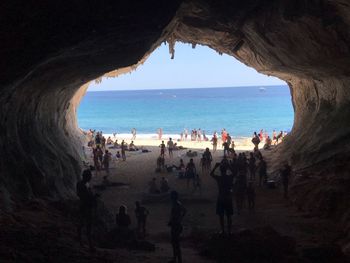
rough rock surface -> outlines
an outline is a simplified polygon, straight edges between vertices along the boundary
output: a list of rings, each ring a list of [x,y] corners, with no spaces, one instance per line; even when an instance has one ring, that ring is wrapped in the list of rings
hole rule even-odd
[[[0,193],[2,206],[10,210],[12,203],[24,198],[47,196],[58,198],[74,198],[74,187],[80,173],[82,160],[79,140],[82,135],[76,124],[75,109],[85,89],[84,84],[116,69],[130,70],[142,61],[163,41],[168,41],[172,46],[176,40],[209,46],[219,52],[231,55],[262,73],[276,76],[286,81],[290,87],[295,113],[295,119],[292,132],[274,154],[281,160],[291,160],[295,170],[306,172],[318,171],[318,182],[335,182],[331,177],[348,179],[350,152],[350,3],[346,0],[311,0],[285,1],[242,0],[130,1],[90,0],[36,2],[5,0],[0,4],[0,126],[0,146],[1,150],[0,171]],[[301,191],[295,190],[296,195],[303,193],[304,200],[315,200],[308,208],[322,207],[322,198],[315,198],[317,193],[324,197],[324,184],[320,183],[316,190],[313,181],[307,179]],[[343,204],[339,214],[344,215],[349,208]],[[324,175],[323,168],[331,166],[331,174]],[[336,195],[341,204],[347,195]]]

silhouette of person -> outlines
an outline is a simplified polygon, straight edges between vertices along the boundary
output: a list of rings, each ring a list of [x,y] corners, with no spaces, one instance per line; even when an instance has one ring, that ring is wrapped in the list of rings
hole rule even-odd
[[[229,175],[227,174],[227,170],[230,169],[227,159],[225,159],[220,163],[216,163],[216,164],[210,174],[212,178],[216,180],[218,187],[218,196],[216,206],[216,213],[219,217],[220,221],[221,230],[223,234],[225,233],[224,218],[226,214],[227,220],[227,225],[228,233],[231,233],[232,224],[233,206],[232,200],[233,174]],[[215,175],[215,170],[220,166],[220,176]]]
[[[249,161],[249,168],[250,180],[255,180],[256,165],[255,164],[256,160],[253,153],[251,151]]]
[[[187,183],[187,187],[189,187],[189,184],[192,179],[193,186],[195,187],[195,178],[197,173],[195,165],[193,160],[192,157],[186,167],[186,173]]]
[[[116,224],[119,228],[128,229],[129,225],[130,227],[131,221],[130,217],[127,213],[127,209],[126,206],[123,205],[119,207],[119,212],[120,213],[116,214]]]
[[[170,219],[168,225],[171,229],[171,242],[173,249],[173,258],[170,262],[174,262],[182,263],[182,256],[180,244],[180,236],[183,230],[182,221],[186,213],[186,209],[184,207],[178,199],[178,194],[176,191],[172,191],[170,194],[172,205],[170,216]]]
[[[248,184],[248,186],[246,192],[247,192],[248,206],[249,209],[254,209],[255,207],[255,194],[256,196],[255,192],[254,185],[252,181],[251,180]]]
[[[135,214],[137,221],[137,231],[139,235],[140,235],[142,231],[142,234],[144,237],[146,234],[146,221],[147,217],[149,214],[149,212],[145,207],[141,206],[139,201],[136,201],[135,204],[136,208],[135,210]]]
[[[263,183],[265,184],[267,180],[267,166],[266,161],[262,158],[264,157],[260,157],[259,170],[259,186],[262,186],[262,182]]]
[[[288,192],[289,178],[291,174],[291,166],[290,168],[289,164],[285,164],[283,168],[281,169],[280,174],[283,186],[284,198],[288,199]]]
[[[160,149],[161,147],[160,151],[160,155],[163,159],[165,155],[165,145],[163,140],[161,144],[160,145]]]
[[[126,151],[125,153],[127,146],[124,140],[122,140],[121,146],[121,150],[122,160],[125,161],[126,161]]]
[[[82,180],[78,182],[76,188],[78,196],[80,200],[79,207],[79,213],[78,236],[78,240],[82,246],[82,230],[85,225],[86,228],[87,236],[89,244],[90,250],[94,250],[94,248],[91,234],[92,232],[93,211],[96,206],[96,199],[97,195],[94,195],[91,190],[89,183],[91,179],[92,175],[90,169],[85,169],[82,174]]]
[[[173,157],[173,153],[174,143],[172,140],[172,138],[169,138],[169,141],[167,143],[169,155],[170,159],[171,158]]]

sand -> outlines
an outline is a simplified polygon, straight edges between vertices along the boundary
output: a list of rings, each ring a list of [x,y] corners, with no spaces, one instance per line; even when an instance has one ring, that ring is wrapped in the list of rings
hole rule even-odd
[[[109,180],[113,182],[120,182],[128,185],[120,187],[110,187],[100,192],[102,200],[114,216],[120,205],[126,205],[132,220],[132,228],[136,226],[134,214],[134,201],[140,200],[150,211],[147,226],[147,239],[156,244],[157,248],[156,253],[146,254],[141,253],[145,262],[167,262],[171,255],[171,247],[169,243],[169,229],[167,225],[170,209],[170,204],[168,196],[163,196],[152,200],[147,196],[148,182],[155,176],[159,182],[162,177],[168,178],[170,188],[179,191],[181,200],[188,211],[184,219],[183,249],[188,261],[203,262],[209,262],[199,256],[198,252],[189,237],[195,232],[216,233],[219,229],[219,225],[215,210],[217,187],[216,183],[209,175],[202,172],[199,165],[201,154],[207,146],[211,148],[211,142],[182,142],[178,144],[198,152],[198,156],[193,158],[202,182],[201,191],[193,192],[193,187],[187,187],[186,180],[178,179],[175,172],[167,172],[155,173],[156,160],[160,153],[159,140],[145,139],[135,139],[135,145],[144,146],[151,151],[147,153],[135,152],[127,152],[127,161],[116,161],[114,157],[117,149],[110,149],[113,159],[110,165],[110,173]],[[289,201],[283,200],[281,189],[270,190],[256,186],[257,198],[255,211],[244,210],[241,215],[233,215],[234,230],[248,228],[271,225],[282,234],[292,236],[307,243],[314,238],[312,233],[306,231],[304,225],[308,224],[307,219],[301,217],[290,205]],[[190,158],[186,156],[186,150],[174,151],[174,157],[165,156],[165,163],[169,165],[178,164],[181,157],[186,164]],[[92,185],[102,183],[102,177],[107,174],[102,170],[98,175],[94,174]],[[245,144],[237,145],[236,150],[252,150],[254,146],[250,143]],[[213,153],[214,163],[221,160],[223,153],[220,146],[217,152]],[[86,147],[86,154],[91,163],[92,150]],[[263,153],[264,155],[268,158],[268,153]]]
[[[134,141],[135,145],[139,147],[144,146],[159,146],[161,142],[163,140],[166,144],[170,137],[172,138],[175,143],[179,146],[181,146],[192,149],[203,149],[207,148],[212,149],[212,142],[208,141],[192,141],[188,138],[187,140],[180,141],[179,138],[181,136],[173,135],[167,135],[165,134],[162,138],[162,140],[159,140],[156,135],[150,136],[138,135]],[[254,146],[251,141],[251,138],[247,137],[233,138],[234,142],[236,146],[234,150],[243,151],[248,151],[252,150]],[[105,138],[111,137],[113,140],[117,139],[119,143],[124,140],[129,144],[131,141],[131,135],[127,134],[119,134],[115,136],[111,134],[104,134]],[[219,138],[217,149],[223,149],[221,146],[222,142]],[[263,147],[263,143],[261,143],[260,146]]]

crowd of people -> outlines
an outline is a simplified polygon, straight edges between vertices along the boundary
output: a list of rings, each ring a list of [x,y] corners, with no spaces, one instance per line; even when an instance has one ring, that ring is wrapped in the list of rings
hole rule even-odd
[[[221,160],[212,167],[214,159],[212,153],[216,152],[219,139],[218,133],[214,133],[211,140],[213,147],[212,151],[207,147],[199,158],[200,171],[196,166],[194,161],[195,155],[186,155],[192,156],[186,164],[181,157],[178,164],[169,163],[173,158],[173,151],[177,145],[170,137],[166,144],[163,140],[159,146],[159,155],[156,162],[156,172],[175,172],[178,179],[186,179],[188,189],[192,187],[194,194],[198,189],[200,194],[202,183],[201,176],[210,176],[217,183],[218,193],[216,203],[216,213],[219,218],[221,232],[230,234],[232,230],[232,214],[240,215],[245,207],[250,211],[255,210],[256,191],[255,187],[265,187],[268,181],[267,170],[267,163],[258,147],[261,142],[265,140],[264,148],[268,149],[284,137],[285,133],[273,134],[273,140],[261,130],[259,133],[255,132],[252,139],[254,146],[253,151],[247,154],[244,152],[236,153],[233,139],[224,128],[221,132],[221,144],[224,152]],[[180,202],[178,194],[170,185],[166,176],[162,176],[158,184],[157,177],[152,177],[148,184],[148,193],[152,195],[171,195],[171,208],[169,224],[173,249],[174,262],[181,262],[180,236],[182,231],[182,220],[187,211]],[[110,136],[106,139],[101,132],[91,131],[91,138],[88,145],[92,148],[94,168],[97,176],[102,168],[109,176],[109,163],[112,159],[112,155],[107,148],[121,149],[117,152],[116,157],[126,161],[125,151],[139,150],[132,140],[128,146],[124,140],[119,145],[118,140],[113,140]],[[93,243],[91,239],[92,209],[96,204],[96,198],[89,185],[91,178],[91,168],[83,172],[82,179],[77,185],[77,193],[80,199],[80,221],[78,229],[79,238],[81,241],[81,231],[84,225],[87,229],[87,234],[90,247],[93,248]],[[146,219],[150,212],[138,200],[135,204],[135,216],[137,224],[136,233],[140,238],[146,236]],[[122,233],[130,233],[131,218],[128,214],[126,205],[121,205],[116,216],[116,226],[121,229]],[[292,168],[286,163],[280,171],[281,181],[285,198],[288,198],[288,186]],[[204,132],[199,129],[191,131],[191,139],[200,140],[206,138]],[[132,134],[134,141],[136,138],[136,129],[132,129]]]

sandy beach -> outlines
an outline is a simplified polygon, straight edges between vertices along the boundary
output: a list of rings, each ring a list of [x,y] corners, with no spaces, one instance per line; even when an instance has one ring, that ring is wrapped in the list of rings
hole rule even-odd
[[[193,158],[201,180],[201,190],[194,191],[192,185],[188,187],[185,179],[178,179],[176,171],[169,172],[165,171],[155,172],[156,160],[160,153],[159,140],[145,139],[135,139],[135,145],[146,147],[150,152],[144,153],[126,151],[127,161],[118,161],[114,158],[116,152],[120,149],[110,149],[113,156],[110,166],[109,182],[125,184],[118,187],[108,187],[104,190],[99,191],[101,198],[112,214],[116,214],[120,205],[126,205],[132,220],[132,228],[136,227],[136,220],[134,215],[135,201],[140,201],[150,212],[147,224],[147,240],[156,244],[156,253],[140,252],[136,255],[142,256],[142,262],[166,262],[170,259],[172,252],[169,240],[169,229],[167,225],[170,211],[170,201],[168,195],[161,195],[155,198],[148,195],[148,183],[154,176],[159,184],[163,176],[169,181],[170,188],[179,192],[181,200],[188,212],[184,219],[183,252],[187,262],[191,261],[198,262],[212,262],[200,256],[192,238],[200,233],[205,234],[216,233],[220,230],[218,219],[215,213],[215,208],[217,193],[217,183],[207,174],[203,173],[200,167],[200,157],[205,147],[211,147],[210,142],[180,142],[179,144],[189,149],[174,151],[174,157],[165,156],[165,165],[178,165],[180,158],[186,163],[191,159],[185,153],[190,149],[198,152],[198,156]],[[314,236],[300,230],[300,225],[305,223],[305,219],[297,216],[295,210],[291,210],[287,202],[283,200],[281,189],[269,190],[258,186],[255,182],[257,196],[255,212],[244,209],[241,215],[234,214],[233,219],[234,231],[247,228],[263,227],[267,225],[272,226],[283,235],[289,235],[306,242]],[[101,171],[97,174],[93,172],[92,186],[101,184],[107,172]],[[214,163],[222,160],[223,152],[220,147],[217,152],[213,154]],[[252,150],[253,145],[237,144],[237,151]],[[92,150],[86,147],[86,155],[91,163]],[[285,228],[286,222],[290,223],[292,219],[293,223],[291,227]],[[268,161],[268,153],[262,152]]]
[[[161,143],[162,139],[166,144],[170,137],[172,138],[176,144],[177,142],[177,146],[181,146],[186,148],[191,149],[203,150],[208,147],[211,151],[213,146],[211,141],[192,141],[188,138],[189,139],[180,141],[180,135],[168,134],[164,134],[161,140],[158,139],[156,134],[152,134],[146,135],[141,134],[136,136],[136,140],[134,140],[134,144],[138,147],[149,146],[154,146],[158,147]],[[254,147],[251,141],[251,138],[247,137],[241,137],[237,138],[233,137],[233,140],[235,144],[235,150],[240,151],[251,151]],[[113,141],[117,139],[119,144],[123,139],[128,144],[131,142],[132,134],[118,134],[114,136],[111,134],[104,134],[105,138],[111,137]],[[218,150],[223,149],[221,140],[219,138],[217,148]],[[261,143],[259,147],[263,147],[263,143]]]

